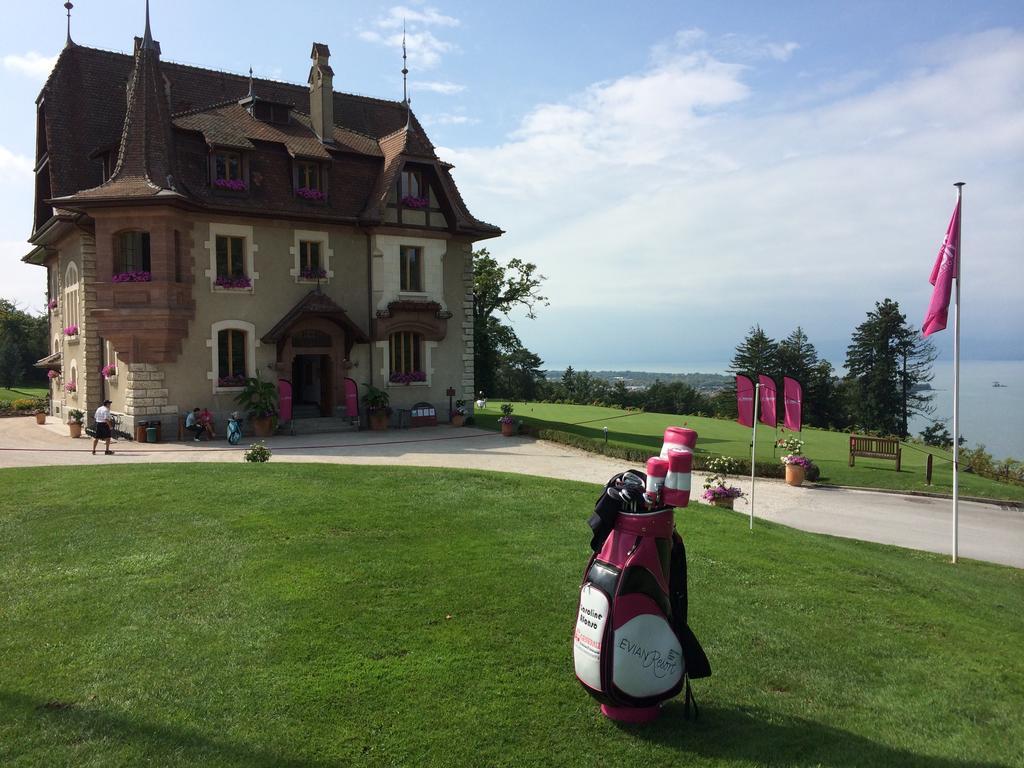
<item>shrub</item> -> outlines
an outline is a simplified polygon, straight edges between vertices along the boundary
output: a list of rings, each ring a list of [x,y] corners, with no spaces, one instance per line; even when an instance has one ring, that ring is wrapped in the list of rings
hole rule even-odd
[[[244,454],[244,461],[251,463],[264,463],[269,462],[272,454],[271,450],[265,446],[262,440],[251,445],[249,449]]]
[[[47,403],[45,399],[29,398],[18,398],[9,404],[16,411],[23,412],[34,411],[40,408],[45,408]]]

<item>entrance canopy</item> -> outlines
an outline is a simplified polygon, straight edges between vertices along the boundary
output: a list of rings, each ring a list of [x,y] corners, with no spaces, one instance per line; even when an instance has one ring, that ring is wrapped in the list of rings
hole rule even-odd
[[[313,290],[295,305],[261,340],[266,343],[279,343],[289,336],[293,329],[304,321],[313,318],[326,320],[336,325],[345,332],[347,350],[355,343],[368,343],[369,339],[362,329],[351,320],[343,309],[330,298],[317,290]]]

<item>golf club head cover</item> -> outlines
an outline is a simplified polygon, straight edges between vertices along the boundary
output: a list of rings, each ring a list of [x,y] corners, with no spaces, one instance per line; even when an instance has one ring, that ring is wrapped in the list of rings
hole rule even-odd
[[[652,457],[648,459],[646,466],[646,494],[649,502],[655,505],[660,505],[662,491],[665,484],[667,474],[669,470],[669,461],[656,457]]]
[[[660,458],[664,459],[668,459],[670,450],[677,450],[691,452],[695,450],[698,435],[696,431],[687,428],[670,426],[665,429]]]
[[[688,451],[670,449],[668,459],[668,469],[662,494],[662,501],[666,506],[679,507],[687,507],[690,495],[693,454]]]

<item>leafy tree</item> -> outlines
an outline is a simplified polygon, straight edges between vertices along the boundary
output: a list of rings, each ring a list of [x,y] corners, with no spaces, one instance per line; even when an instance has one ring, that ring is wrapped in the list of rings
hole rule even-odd
[[[502,322],[498,315],[503,315],[507,320],[509,312],[517,308],[525,309],[527,317],[533,319],[535,307],[540,304],[547,305],[547,298],[539,293],[544,276],[537,273],[536,265],[512,258],[504,267],[496,261],[485,248],[474,253],[474,279],[473,300],[475,357],[474,364],[476,389],[490,395],[494,395],[503,349],[524,349],[509,325]]]
[[[0,299],[0,376],[10,382],[9,386],[15,386],[22,383],[46,383],[46,375],[44,371],[32,367],[34,362],[47,355],[49,347],[48,337],[48,320],[46,315],[34,316],[19,308],[16,303],[6,299]]]
[[[934,349],[909,326],[897,303],[888,298],[876,304],[875,309],[867,314],[867,319],[855,329],[847,353],[845,366],[852,385],[849,390],[852,418],[861,428],[907,437],[907,418],[914,413],[928,413],[930,396],[919,387],[931,380],[931,365],[934,360]]]
[[[4,334],[0,339],[0,386],[7,388],[13,388],[22,382],[24,372],[22,352],[15,338],[8,334]]]
[[[935,421],[921,431],[920,436],[922,440],[926,445],[948,449],[952,447],[953,441],[952,437],[947,427],[939,421]]]

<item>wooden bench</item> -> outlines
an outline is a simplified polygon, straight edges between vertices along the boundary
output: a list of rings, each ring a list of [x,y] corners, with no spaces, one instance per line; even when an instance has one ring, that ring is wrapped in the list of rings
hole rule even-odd
[[[894,460],[896,464],[896,471],[899,472],[901,468],[901,445],[899,439],[893,438],[870,437],[851,435],[850,440],[849,467],[854,467],[856,456]]]
[[[430,403],[424,402],[419,402],[412,406],[411,412],[410,427],[437,426],[437,421],[436,410]]]

